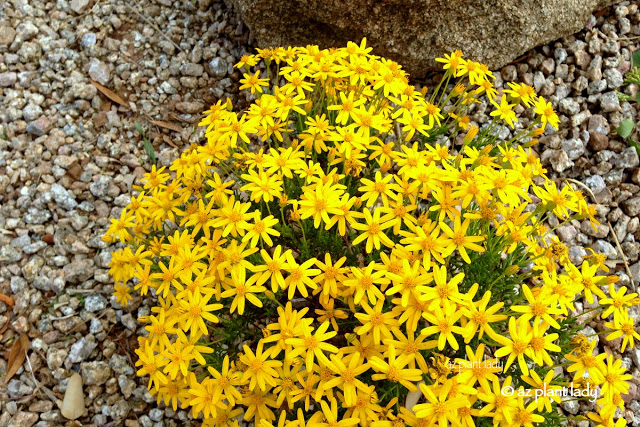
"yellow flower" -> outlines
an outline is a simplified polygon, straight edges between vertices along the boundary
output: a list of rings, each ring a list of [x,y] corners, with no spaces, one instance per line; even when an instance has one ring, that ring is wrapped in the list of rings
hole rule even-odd
[[[224,229],[222,236],[224,237],[230,234],[234,237],[239,235],[244,237],[245,230],[249,228],[248,220],[251,218],[251,214],[247,213],[248,209],[251,207],[251,203],[243,203],[231,197],[220,210],[220,217],[214,224],[215,227]]]
[[[398,326],[398,322],[392,312],[383,312],[384,299],[380,299],[374,307],[370,307],[365,301],[362,305],[365,313],[356,313],[355,317],[362,323],[362,326],[357,327],[354,331],[359,335],[370,333],[373,335],[374,341],[375,344],[379,344],[382,338],[391,338],[392,336],[389,328],[391,327]]]
[[[476,242],[481,242],[485,239],[481,236],[470,236],[466,234],[470,224],[470,219],[468,218],[461,223],[460,217],[458,216],[454,219],[453,229],[448,226],[445,222],[440,222],[439,225],[442,230],[449,238],[449,250],[453,250],[457,249],[461,256],[467,263],[471,263],[471,260],[465,249],[469,249],[478,252],[484,252],[485,249]]]
[[[186,377],[188,374],[188,366],[193,358],[195,357],[191,354],[194,346],[189,343],[178,340],[172,344],[165,336],[165,347],[164,352],[161,353],[168,361],[163,370],[171,380],[175,380],[179,373]]]
[[[523,397],[518,397],[518,409],[513,416],[518,424],[524,427],[533,427],[534,423],[540,423],[545,421],[545,418],[543,416],[534,413],[537,409],[537,403],[534,401],[525,406],[524,399]]]
[[[529,392],[533,392],[536,397],[537,410],[542,411],[545,407],[548,413],[553,411],[551,400],[553,400],[557,404],[561,402],[558,390],[563,389],[559,386],[555,386],[550,384],[554,377],[555,373],[553,370],[548,371],[543,380],[535,371],[531,370],[530,372],[530,376],[523,376],[522,379],[533,388],[528,390]]]
[[[234,65],[235,68],[239,68],[239,69],[247,67],[251,67],[257,65],[258,61],[258,59],[253,55],[243,55],[238,63]]]
[[[569,271],[568,271],[575,283],[579,284],[584,290],[587,302],[592,304],[594,300],[593,296],[595,295],[599,298],[606,298],[604,292],[600,289],[600,285],[605,283],[606,277],[604,276],[596,276],[598,269],[598,265],[591,265],[586,261],[584,261],[579,271],[577,267],[570,263],[566,265]]]
[[[559,123],[559,119],[557,115],[553,109],[552,104],[541,97],[538,97],[534,102],[534,112],[539,115],[540,120],[543,128],[548,124],[552,126],[553,128],[558,129]]]
[[[340,100],[340,104],[330,105],[326,108],[330,111],[338,111],[338,114],[336,118],[336,123],[343,125],[346,125],[349,119],[355,120],[355,116],[354,112],[356,108],[365,103],[366,99],[360,99],[354,100],[355,93],[351,92],[346,95],[342,92],[339,93]]]
[[[622,286],[617,292],[614,286],[610,283],[609,290],[610,298],[603,298],[599,301],[601,305],[608,305],[607,309],[600,315],[603,319],[614,313],[614,318],[619,317],[624,317],[628,307],[635,305],[639,302],[637,293],[625,294],[628,287]]]
[[[570,354],[565,355],[565,358],[571,362],[573,362],[567,369],[568,372],[575,372],[575,378],[582,378],[586,371],[592,379],[597,382],[602,382],[602,374],[606,369],[604,361],[608,355],[605,354],[593,355],[595,343],[591,343],[588,350],[583,353],[574,355]]]
[[[352,224],[353,229],[365,231],[353,241],[353,245],[356,245],[366,240],[366,252],[371,253],[374,247],[378,250],[380,249],[381,243],[388,247],[393,247],[394,243],[387,236],[384,231],[387,228],[391,227],[393,224],[389,221],[383,223],[380,218],[381,214],[380,209],[374,209],[373,216],[368,209],[363,209],[365,224],[357,223]]]
[[[250,245],[255,247],[260,239],[265,242],[269,246],[273,246],[273,242],[270,236],[279,237],[281,233],[272,227],[280,222],[272,216],[274,215],[269,215],[266,217],[262,218],[260,211],[257,210],[253,212],[253,224],[249,224],[249,228],[247,229],[247,233],[242,239],[243,242],[250,241]]]
[[[317,330],[313,333],[313,328],[306,326],[303,338],[289,338],[286,342],[294,348],[286,355],[287,360],[291,360],[300,355],[304,355],[307,371],[311,372],[313,368],[314,359],[322,360],[325,364],[329,361],[323,351],[335,353],[339,350],[336,347],[326,342],[338,333],[335,331],[326,332],[330,324],[327,320],[319,326]]]
[[[203,296],[199,289],[194,292],[189,294],[188,300],[179,300],[179,306],[185,311],[181,318],[185,323],[184,329],[196,333],[200,330],[206,335],[208,331],[205,320],[216,323],[220,320],[211,312],[224,308],[222,304],[208,304],[210,299],[210,295]]]
[[[420,261],[415,261],[412,266],[407,259],[402,261],[402,270],[396,274],[392,273],[387,273],[387,277],[392,281],[393,286],[386,291],[386,295],[392,295],[396,293],[400,293],[402,306],[407,307],[410,295],[417,299],[419,299],[422,295],[420,290],[423,285],[429,282],[431,278],[422,267]]]
[[[270,278],[271,288],[274,293],[279,289],[285,289],[287,286],[282,272],[288,270],[287,258],[290,256],[291,250],[287,250],[282,254],[282,246],[278,245],[273,252],[273,256],[263,249],[259,252],[264,262],[251,268],[259,276],[256,282],[257,285],[262,285]]]
[[[214,393],[212,397],[212,401],[220,401],[225,398],[231,406],[235,405],[242,397],[237,387],[241,384],[241,377],[240,373],[234,371],[230,366],[229,356],[227,354],[223,360],[222,366],[220,371],[211,366],[207,367],[208,372],[213,378]]]
[[[457,69],[456,77],[467,75],[471,84],[475,85],[479,84],[488,77],[487,73],[483,69],[480,63],[471,60],[467,60],[461,59],[461,62]]]
[[[454,350],[458,350],[459,345],[453,333],[461,335],[466,335],[466,329],[455,325],[463,314],[455,310],[455,306],[445,306],[444,311],[441,307],[436,306],[433,313],[424,313],[423,317],[428,320],[431,325],[421,330],[421,335],[430,336],[434,334],[438,334],[437,342],[439,350],[443,350],[447,342]]]
[[[477,381],[484,390],[490,389],[489,381],[495,381],[499,378],[495,374],[502,370],[498,359],[486,359],[485,354],[485,344],[479,344],[475,353],[470,346],[466,346],[466,355],[465,359],[456,359],[456,364],[459,371],[458,379],[462,384],[473,387]]]
[[[401,129],[404,135],[405,141],[409,141],[414,138],[417,131],[424,136],[428,137],[429,135],[427,131],[433,127],[433,120],[432,116],[427,116],[427,123],[421,116],[417,114],[413,114],[409,111],[405,111],[402,117],[397,119],[397,122],[404,125]]]
[[[536,294],[535,297],[528,285],[523,284],[522,290],[529,305],[514,305],[510,309],[521,314],[521,318],[527,321],[534,317],[534,324],[538,324],[541,320],[546,322],[555,328],[560,330],[560,326],[557,322],[551,315],[556,315],[561,312],[556,306],[557,302],[557,298],[552,294],[550,288],[535,288]]]
[[[370,304],[375,304],[379,299],[384,299],[384,295],[381,291],[378,285],[387,285],[390,281],[382,271],[373,272],[378,265],[372,261],[367,267],[363,268],[355,267],[351,267],[352,276],[343,282],[346,287],[351,288],[351,293],[354,293],[354,304],[361,304],[363,296],[366,296]]]
[[[408,365],[410,369],[415,369],[417,365],[422,372],[427,372],[428,368],[427,363],[421,351],[433,349],[437,346],[437,342],[433,341],[427,342],[423,342],[427,337],[420,333],[416,338],[414,332],[408,332],[406,337],[399,328],[393,328],[392,333],[396,336],[397,340],[389,339],[383,340],[384,344],[389,346],[393,345],[397,349],[404,355],[408,357],[409,362]]]
[[[495,352],[495,356],[500,358],[508,355],[507,361],[504,367],[505,372],[517,358],[520,369],[523,374],[527,375],[529,371],[524,357],[532,337],[531,326],[525,319],[519,318],[517,323],[515,317],[509,319],[509,328],[510,339],[496,334],[494,339],[504,346]]]
[[[523,102],[527,107],[532,105],[534,101],[535,97],[535,92],[533,87],[523,84],[508,82],[507,84],[510,89],[505,89],[504,93],[509,95],[509,97],[518,102]]]
[[[116,301],[123,306],[127,306],[132,297],[130,294],[131,290],[128,286],[123,283],[119,283],[114,286],[114,296],[116,297]]]
[[[447,70],[447,73],[452,73],[455,77],[456,71],[461,64],[462,60],[462,53],[460,50],[456,50],[449,55],[447,54],[444,55],[444,58],[436,58],[434,61],[444,63],[443,68],[445,70]]]
[[[440,227],[437,222],[428,220],[420,226],[408,225],[412,232],[401,230],[400,235],[405,237],[399,242],[404,245],[406,250],[414,252],[422,253],[422,266],[428,271],[431,267],[431,263],[432,257],[443,265],[445,263],[444,256],[447,251],[448,242],[440,233]]]
[[[268,390],[266,386],[274,387],[277,383],[275,378],[277,374],[276,368],[282,365],[282,362],[277,360],[269,360],[269,352],[263,352],[263,342],[258,342],[257,348],[255,354],[247,345],[243,346],[244,354],[240,356],[240,361],[248,367],[244,372],[242,380],[245,381],[249,380],[249,388],[254,391],[257,385],[261,391]]]
[[[262,87],[265,86],[265,87],[269,85],[267,78],[259,78],[260,72],[258,69],[253,75],[245,73],[243,75],[244,78],[240,80],[241,85],[240,90],[246,89],[250,89],[252,93],[262,93],[263,91]]]
[[[348,418],[342,417],[338,422],[338,404],[336,399],[330,399],[330,406],[323,400],[319,401],[323,412],[317,412],[309,421],[307,425],[311,427],[346,427],[358,424],[361,420],[352,417]]]
[[[387,358],[388,362],[378,357],[372,357],[369,362],[373,369],[382,374],[373,374],[371,378],[375,381],[386,379],[392,382],[398,382],[404,386],[408,390],[413,392],[417,391],[416,383],[422,380],[422,371],[418,369],[414,369],[406,367],[410,360],[406,355],[402,354],[396,358],[396,351],[394,345],[390,344],[387,351]]]
[[[348,318],[347,314],[342,310],[334,309],[335,300],[331,297],[326,304],[321,302],[323,309],[316,309],[314,313],[319,314],[318,321],[323,323],[329,321],[333,327],[336,333],[339,329],[336,319],[344,319]]]
[[[340,214],[341,210],[338,207],[340,200],[340,195],[336,188],[330,183],[326,185],[321,185],[317,184],[313,190],[311,187],[305,187],[304,194],[299,203],[299,209],[302,220],[313,216],[314,222],[314,227],[319,228],[322,221],[326,224],[330,223],[330,219],[329,214]]]
[[[282,181],[275,175],[262,170],[258,172],[251,171],[247,174],[243,174],[241,177],[249,183],[241,187],[241,190],[251,192],[251,200],[257,202],[261,201],[270,202],[282,195]]]
[[[360,354],[357,352],[347,357],[343,357],[332,355],[331,360],[327,365],[337,376],[324,384],[324,391],[329,390],[335,387],[339,387],[343,391],[345,404],[347,407],[352,406],[356,403],[357,395],[357,390],[366,390],[368,386],[357,378],[357,377],[368,370],[370,367],[369,363],[362,363]]]
[[[123,243],[129,242],[132,236],[127,228],[133,228],[135,225],[135,219],[131,212],[126,209],[123,209],[118,220],[112,219],[110,220],[111,224],[105,236],[115,236]]]
[[[177,321],[176,317],[171,315],[167,316],[167,312],[162,308],[159,311],[158,316],[148,316],[148,321],[150,325],[144,327],[149,333],[148,339],[154,347],[158,345],[160,340],[169,334],[176,334],[175,324]]]
[[[469,406],[469,402],[466,397],[453,399],[448,397],[453,383],[447,382],[437,390],[432,386],[428,386],[424,383],[420,383],[420,389],[428,402],[415,405],[412,409],[418,418],[426,419],[430,426],[437,423],[441,426],[447,426],[449,423],[454,424],[458,421],[458,409]]]
[[[222,140],[227,142],[232,147],[236,147],[239,138],[247,144],[249,144],[250,140],[247,134],[252,134],[257,133],[256,120],[248,117],[247,115],[243,115],[238,121],[237,115],[231,115],[226,126],[221,126],[216,129],[216,132],[219,132]]]
[[[221,293],[221,297],[224,298],[234,297],[234,298],[231,304],[230,312],[233,313],[237,307],[238,314],[242,315],[244,313],[245,303],[247,300],[257,307],[261,307],[263,306],[262,302],[254,294],[263,292],[267,289],[265,287],[256,285],[255,281],[258,277],[254,274],[247,282],[246,275],[246,269],[242,267],[231,270],[231,288]]]
[[[285,280],[285,285],[283,289],[288,288],[288,295],[289,299],[292,299],[297,289],[305,299],[309,294],[307,288],[314,289],[318,287],[312,278],[320,273],[320,269],[309,268],[315,265],[317,260],[314,258],[309,259],[302,264],[298,264],[293,257],[290,251],[286,252],[287,262],[286,271],[289,273]]]
[[[499,302],[488,308],[487,309],[491,296],[491,292],[487,291],[479,301],[469,303],[467,306],[461,309],[462,313],[468,320],[467,327],[468,335],[465,336],[465,343],[469,343],[472,338],[478,333],[478,337],[480,340],[485,332],[495,340],[494,336],[498,334],[493,329],[490,324],[508,319],[507,315],[495,314],[504,306],[504,302]],[[478,288],[474,284],[474,288]]]
[[[168,266],[165,266],[163,262],[157,263],[162,273],[155,273],[151,275],[151,279],[154,280],[161,279],[161,284],[157,286],[157,290],[165,297],[169,296],[171,286],[175,287],[178,291],[182,291],[183,287],[178,279],[181,273],[180,267],[175,258],[170,258]]]
[[[168,383],[168,379],[162,371],[161,369],[167,362],[163,356],[155,352],[153,347],[150,345],[148,340],[144,340],[135,352],[139,358],[137,362],[136,360],[135,366],[142,366],[137,372],[137,375],[142,376],[149,376],[149,383],[148,387],[150,390],[153,384],[156,391],[159,390],[160,386]]]
[[[177,412],[178,404],[179,402],[182,410],[189,406],[190,395],[188,389],[188,381],[180,375],[174,380],[169,380],[167,384],[160,387],[157,398],[157,402],[159,405],[162,400],[166,406],[171,408]]]
[[[628,394],[629,386],[628,380],[630,380],[633,376],[629,374],[625,374],[626,368],[622,366],[622,360],[620,359],[615,360],[610,354],[607,358],[607,362],[604,369],[600,368],[600,372],[602,376],[601,392],[606,397],[612,397],[613,395]]]
[[[510,426],[514,421],[518,408],[517,395],[514,394],[512,384],[512,377],[508,376],[501,385],[498,379],[492,380],[492,386],[481,389],[478,393],[478,398],[487,403],[479,412],[479,417],[491,416],[492,412],[496,415],[493,415],[495,421],[505,420]]]
[[[634,318],[625,313],[625,315],[614,316],[614,321],[605,323],[605,326],[614,331],[605,337],[607,341],[610,341],[622,337],[622,341],[621,352],[624,352],[628,344],[630,348],[635,348],[634,339],[640,340],[640,334],[635,329],[635,323]]]
[[[297,375],[300,367],[295,365],[284,364],[277,368],[278,375],[276,378],[278,385],[273,389],[273,393],[277,395],[277,400],[276,402],[278,406],[282,406],[286,399],[288,409],[293,409],[294,405],[292,399],[295,392],[299,391],[297,384]]]
[[[383,206],[388,206],[389,202],[389,198],[394,198],[396,194],[396,184],[390,182],[394,177],[391,173],[383,178],[381,172],[376,172],[375,177],[375,182],[364,178],[361,181],[364,185],[357,189],[364,194],[361,201],[366,202],[366,206],[371,207],[380,197],[382,200]]]
[[[272,421],[276,418],[274,412],[268,407],[277,408],[276,400],[272,397],[274,396],[267,391],[255,389],[244,395],[240,403],[248,408],[244,414],[244,420],[249,421],[255,418],[255,424],[260,425],[263,420]]]
[[[311,397],[316,395],[316,390],[313,389],[319,379],[317,375],[307,372],[306,378],[300,373],[297,374],[297,378],[302,387],[292,392],[292,403],[304,400],[304,410],[308,412],[310,405]],[[300,412],[299,415],[300,418]]]
[[[507,96],[503,95],[499,105],[494,101],[491,103],[497,108],[489,114],[493,117],[497,117],[505,122],[514,129],[514,122],[517,121],[514,109],[515,104],[509,104],[507,101]]]
[[[189,381],[189,393],[191,397],[189,404],[192,408],[192,413],[194,418],[198,416],[202,411],[204,418],[216,418],[218,415],[218,410],[224,410],[227,406],[220,400],[213,400],[212,397],[215,393],[214,388],[214,382],[209,378],[205,378],[200,384],[196,379],[194,374],[191,374]]]
[[[549,328],[549,324],[545,322],[538,323],[534,321],[532,336],[526,354],[539,365],[542,366],[544,362],[549,366],[553,366],[554,363],[547,351],[560,352],[561,348],[552,342],[558,339],[559,335],[556,333],[547,333]]]
[[[346,257],[342,257],[333,264],[329,253],[325,253],[324,263],[316,259],[316,264],[320,269],[322,273],[314,278],[315,282],[321,285],[322,293],[322,297],[330,296],[334,298],[338,296],[338,282],[342,282],[347,277],[344,275],[346,268],[341,266],[346,262]]]
[[[341,196],[340,202],[337,206],[339,213],[335,214],[331,217],[330,222],[326,224],[326,230],[331,229],[335,224],[339,224],[337,228],[340,235],[343,236],[346,234],[347,224],[352,227],[357,222],[355,218],[359,212],[351,211],[357,199],[355,197],[351,197],[347,192]]]

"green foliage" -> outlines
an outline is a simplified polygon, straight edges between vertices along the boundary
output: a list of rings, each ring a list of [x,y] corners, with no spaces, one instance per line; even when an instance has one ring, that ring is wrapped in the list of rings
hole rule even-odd
[[[136,122],[135,125],[136,129],[141,135],[143,139],[145,152],[146,152],[150,159],[153,164],[156,164],[156,155],[153,146],[147,137],[144,130],[140,124]]]
[[[635,123],[630,119],[625,119],[615,131],[623,138],[628,138],[632,133],[634,129],[635,125]]]
[[[632,66],[635,68],[640,68],[640,49],[637,49],[632,55]]]
[[[623,139],[627,140],[628,144],[636,149],[636,150],[640,156],[640,143],[633,139],[631,139],[632,134],[637,130],[637,123],[635,123],[630,119],[625,119],[615,130]],[[634,84],[640,85],[640,49],[632,54],[632,68],[625,76],[624,85]],[[618,97],[621,101],[640,103],[640,89],[635,98],[629,95],[617,91]]]

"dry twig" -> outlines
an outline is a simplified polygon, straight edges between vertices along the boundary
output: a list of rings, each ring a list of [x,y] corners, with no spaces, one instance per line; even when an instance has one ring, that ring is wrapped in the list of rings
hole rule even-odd
[[[135,13],[138,17],[142,19],[148,24],[154,28],[158,33],[180,51],[186,55],[186,52],[178,45],[159,29],[153,22],[143,15],[136,10],[133,6],[129,4],[128,6],[131,11]]]
[[[630,269],[623,250],[622,250],[621,246],[614,229],[610,222],[606,219],[608,226],[616,244],[617,249],[621,255],[626,271],[633,285],[634,279]],[[566,178],[566,181],[574,183],[585,189],[591,196],[594,202],[598,203],[597,202],[594,194],[588,186],[581,182],[577,180],[569,178]]]

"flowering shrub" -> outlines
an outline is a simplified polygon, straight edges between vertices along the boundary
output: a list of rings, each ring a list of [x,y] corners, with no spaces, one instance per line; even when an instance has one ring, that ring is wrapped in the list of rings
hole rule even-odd
[[[149,336],[139,337],[138,375],[149,377],[150,391],[172,408],[189,408],[209,426],[237,425],[240,419],[262,426],[361,426],[502,425],[506,426],[561,425],[567,420],[556,409],[561,387],[598,391],[590,418],[597,425],[611,426],[628,386],[623,362],[610,354],[597,354],[594,340],[578,333],[591,318],[608,318],[606,339],[622,338],[622,352],[639,338],[627,308],[639,302],[636,294],[615,286],[617,277],[598,274],[607,270],[602,255],[593,253],[578,267],[569,262],[567,248],[543,225],[554,215],[560,224],[579,218],[598,224],[581,191],[549,179],[531,147],[547,125],[557,127],[559,121],[551,106],[529,86],[511,83],[500,95],[492,84],[493,76],[485,65],[463,59],[459,51],[440,59],[446,73],[435,91],[417,90],[397,63],[372,55],[364,43],[323,51],[317,47],[265,49],[236,65],[245,72],[241,88],[255,93],[255,101],[242,115],[231,111],[230,103],[218,103],[205,113],[207,144],[191,147],[167,169],[152,167],[138,193],[104,237],[127,245],[114,253],[111,265],[117,301],[126,305],[131,298],[128,282],[144,297],[151,290],[158,303],[142,321]],[[489,124],[481,129],[469,123],[468,110],[484,96],[494,106]],[[505,125],[515,133],[505,141],[497,137]],[[529,112],[519,125],[515,110]],[[252,69],[263,60],[266,72]],[[582,310],[583,297],[593,308]]]

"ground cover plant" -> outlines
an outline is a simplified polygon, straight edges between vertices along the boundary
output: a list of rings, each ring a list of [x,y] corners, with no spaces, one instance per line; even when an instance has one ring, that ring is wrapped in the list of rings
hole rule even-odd
[[[140,319],[149,335],[139,338],[138,374],[149,378],[150,390],[169,406],[188,408],[207,425],[237,425],[240,419],[259,425],[335,426],[562,425],[567,420],[556,408],[563,392],[571,398],[596,400],[595,412],[579,416],[598,425],[624,425],[624,419],[613,420],[628,386],[624,366],[613,355],[597,354],[594,340],[579,334],[585,322],[597,316],[608,319],[606,340],[622,338],[622,352],[639,338],[627,308],[640,302],[636,294],[616,285],[617,276],[607,275],[603,255],[594,253],[578,267],[569,262],[567,249],[545,225],[552,215],[562,224],[574,219],[588,219],[596,225],[595,210],[579,190],[564,182],[550,180],[532,148],[546,128],[559,126],[552,105],[524,84],[509,83],[502,94],[494,89],[488,68],[455,52],[441,59],[445,73],[438,87],[416,89],[398,63],[374,56],[364,42],[326,51],[317,47],[264,49],[237,64],[244,74],[241,88],[255,93],[255,102],[244,112],[232,112],[230,103],[219,102],[205,113],[206,144],[191,147],[167,169],[153,167],[119,219],[113,221],[104,239],[122,242],[110,265],[119,304],[129,303],[132,287],[140,296],[156,300],[150,316]],[[481,129],[469,123],[468,109],[483,96],[493,105],[489,124]],[[583,298],[595,308],[577,310]],[[503,126],[513,130],[507,139],[500,138]]]

